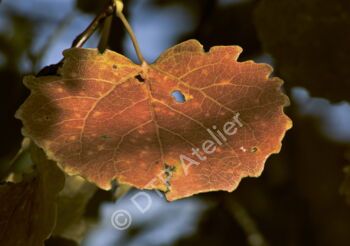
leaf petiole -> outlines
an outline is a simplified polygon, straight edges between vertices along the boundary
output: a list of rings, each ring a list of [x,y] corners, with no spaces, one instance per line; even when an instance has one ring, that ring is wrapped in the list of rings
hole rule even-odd
[[[123,13],[123,6],[124,8],[123,1],[121,0],[114,0],[116,9],[116,14],[117,16],[122,22],[132,41],[134,47],[139,60],[140,60],[141,64],[147,64],[141,52],[139,44],[135,35],[130,24],[129,23]]]
[[[86,42],[92,35],[100,24],[101,23],[108,17],[112,15],[114,12],[114,2],[113,2],[109,4],[108,4],[102,12],[97,16],[95,18],[90,24],[81,34],[76,37],[72,44],[72,48],[82,47]]]

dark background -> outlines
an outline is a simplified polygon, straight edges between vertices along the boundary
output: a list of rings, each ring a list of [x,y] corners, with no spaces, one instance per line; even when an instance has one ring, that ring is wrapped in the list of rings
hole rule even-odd
[[[285,110],[294,123],[294,127],[286,135],[281,153],[268,158],[265,170],[260,178],[245,178],[234,193],[219,192],[201,195],[169,204],[161,199],[155,198],[152,211],[147,214],[139,214],[132,228],[124,232],[114,230],[109,222],[110,214],[119,206],[131,207],[126,201],[121,203],[108,202],[95,204],[101,223],[86,235],[83,245],[150,245],[254,245],[321,245],[350,245],[350,210],[346,196],[350,191],[350,181],[346,181],[345,167],[349,164],[350,156],[350,60],[350,2],[343,0],[326,1],[322,0],[225,0],[182,0],[126,0],[125,12],[133,26],[146,59],[151,62],[165,49],[181,41],[191,38],[198,39],[207,49],[215,45],[239,45],[245,49],[239,60],[253,59],[258,62],[267,62],[274,66],[276,75],[285,80],[284,90],[291,99],[291,106]],[[23,75],[38,72],[41,67],[60,61],[63,50],[69,47],[74,38],[87,26],[106,1],[80,0],[3,0],[0,7],[0,172],[6,172],[9,161],[18,150],[21,140],[21,123],[12,116],[29,93],[22,84]],[[136,60],[131,44],[120,22],[114,17],[109,41],[109,48],[126,55]],[[97,47],[100,39],[98,31],[84,47]],[[57,245],[73,245],[64,240]],[[260,243],[263,236],[265,244]]]

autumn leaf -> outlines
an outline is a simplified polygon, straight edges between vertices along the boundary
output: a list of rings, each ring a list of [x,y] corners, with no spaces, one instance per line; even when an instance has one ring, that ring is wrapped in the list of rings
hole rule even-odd
[[[56,221],[56,198],[59,191],[63,188],[64,180],[64,176],[60,169],[51,161],[47,160],[44,152],[37,147],[33,146],[31,148],[33,161],[36,165],[39,174],[31,180],[18,183],[7,183],[0,186],[0,198],[2,202],[0,209],[0,245],[27,246],[37,246],[44,245],[44,241],[50,236]]]
[[[277,69],[280,75],[286,80],[286,84],[290,86],[302,86],[309,90],[313,96],[324,97],[333,101],[350,100],[349,94],[350,86],[350,74],[348,58],[350,54],[350,47],[349,43],[350,37],[350,6],[348,1],[337,0],[330,2],[322,0],[286,0],[282,1],[276,0],[265,0],[260,1],[255,13],[255,21],[257,29],[265,50],[270,53],[276,62]]]
[[[269,155],[279,152],[285,131],[291,127],[291,121],[283,112],[283,108],[289,101],[280,89],[282,82],[279,78],[269,78],[272,68],[265,64],[257,64],[251,61],[237,62],[238,57],[242,50],[237,46],[215,46],[206,54],[197,40],[190,40],[168,49],[154,64],[136,65],[124,56],[108,50],[103,54],[99,54],[96,49],[87,49],[75,48],[64,51],[65,61],[57,76],[35,77],[25,77],[25,84],[31,91],[31,95],[17,112],[16,117],[22,120],[24,125],[23,134],[33,139],[54,160],[69,174],[77,174],[81,175],[104,189],[110,189],[112,180],[116,179],[120,184],[127,184],[143,189],[159,189],[165,191],[169,201],[193,195],[197,193],[218,190],[234,191],[242,177],[259,176]]]
[[[57,204],[58,210],[57,215],[57,220],[55,228],[53,232],[53,236],[58,236],[62,238],[74,240],[76,242],[80,243],[83,238],[85,234],[92,226],[93,222],[84,217],[85,210],[88,203],[97,190],[96,186],[88,182],[84,179],[78,176],[66,176],[66,180],[65,185],[63,189],[59,194]]]

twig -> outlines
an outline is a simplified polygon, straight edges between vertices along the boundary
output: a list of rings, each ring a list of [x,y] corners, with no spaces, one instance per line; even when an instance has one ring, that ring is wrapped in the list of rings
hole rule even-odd
[[[267,246],[269,245],[262,234],[258,229],[257,226],[244,207],[237,201],[231,197],[226,200],[227,207],[235,219],[244,231],[247,237],[248,244],[251,246]]]

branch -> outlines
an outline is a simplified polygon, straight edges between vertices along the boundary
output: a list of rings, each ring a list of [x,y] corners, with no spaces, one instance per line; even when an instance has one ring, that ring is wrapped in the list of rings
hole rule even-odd
[[[258,229],[257,226],[246,210],[239,202],[235,200],[231,197],[226,200],[226,205],[228,209],[231,213],[235,219],[244,231],[247,237],[248,244],[251,246],[267,246],[269,245],[262,234]]]

